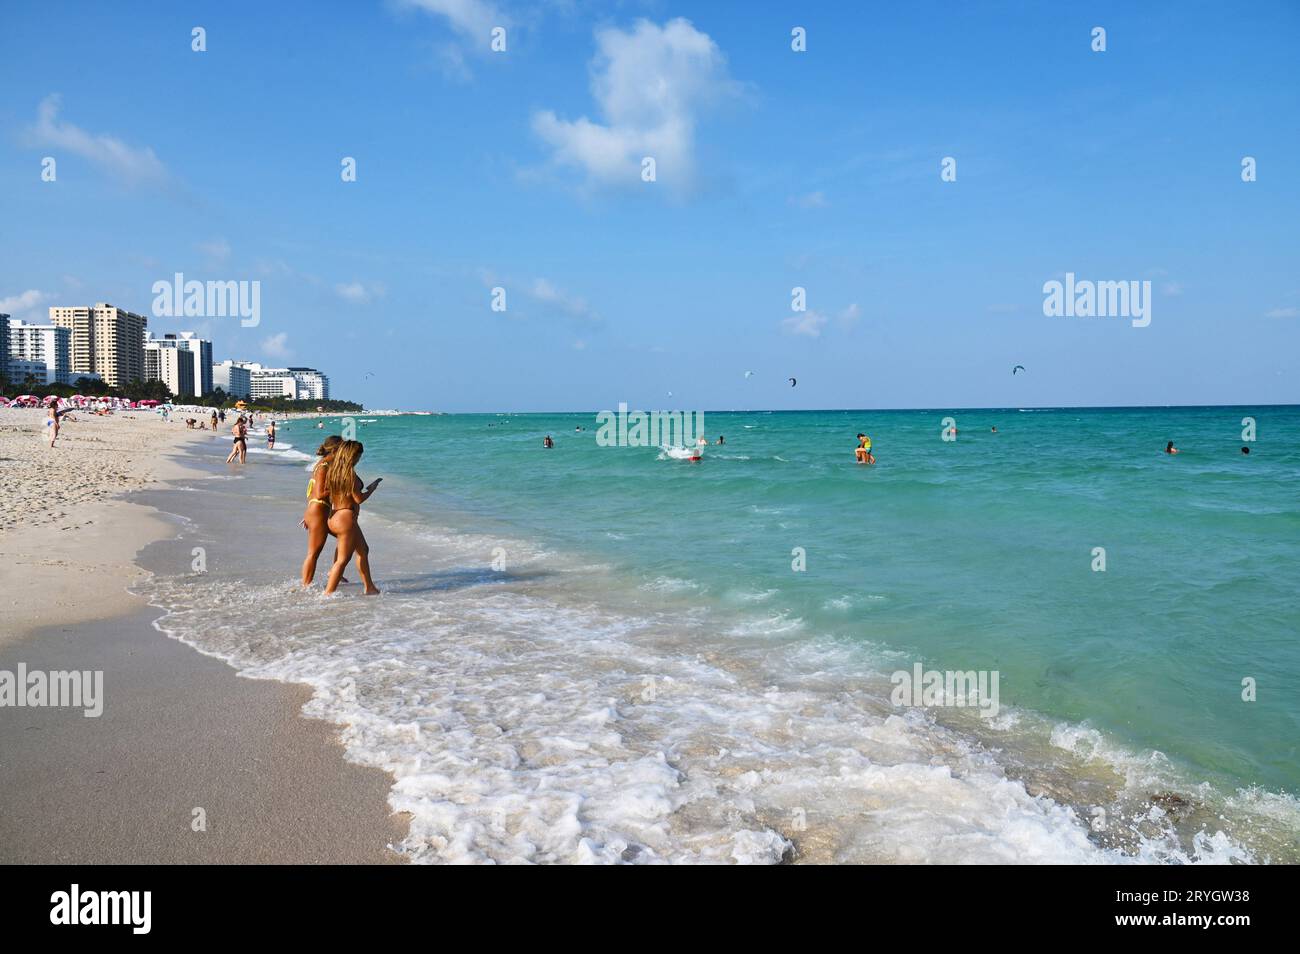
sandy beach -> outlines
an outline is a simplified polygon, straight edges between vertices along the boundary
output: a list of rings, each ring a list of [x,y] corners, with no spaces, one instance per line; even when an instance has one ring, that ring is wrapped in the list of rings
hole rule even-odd
[[[149,572],[136,563],[141,550],[176,536],[176,520],[123,496],[190,473],[173,456],[212,436],[148,414],[87,415],[66,423],[53,450],[44,438],[44,412],[4,409],[0,411],[0,469],[10,504],[0,519],[0,592],[6,619],[0,634],[0,670],[103,670],[104,711],[97,719],[70,708],[0,708],[0,862],[173,863],[183,862],[384,863],[401,860],[387,846],[402,839],[406,824],[384,804],[390,781],[386,773],[345,763],[334,725],[299,716],[309,693],[304,687],[239,678],[231,668],[162,635],[151,624],[159,613],[128,590]],[[207,829],[195,831],[196,809],[202,809]]]

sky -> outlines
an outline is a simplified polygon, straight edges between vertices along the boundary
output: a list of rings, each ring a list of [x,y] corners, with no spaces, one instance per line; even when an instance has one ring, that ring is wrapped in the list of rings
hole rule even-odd
[[[112,3],[5,0],[0,18],[0,312],[43,321],[49,306],[107,302],[148,315],[154,334],[195,329],[214,341],[214,357],[322,368],[336,396],[374,407],[458,411],[598,410],[618,407],[683,410],[1296,403],[1300,360],[1300,3],[1102,3],[516,2],[512,0]],[[181,272],[187,280],[260,282],[260,320],[156,317],[153,284]],[[1045,282],[1076,280],[1151,282],[1150,321],[1044,315]],[[794,288],[804,289],[806,311],[793,311]],[[1244,158],[1254,159],[1255,181],[1243,181]]]

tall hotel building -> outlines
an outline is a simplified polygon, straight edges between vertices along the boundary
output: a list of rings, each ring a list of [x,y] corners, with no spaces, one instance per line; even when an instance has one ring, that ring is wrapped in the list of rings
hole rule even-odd
[[[144,339],[148,318],[105,303],[98,303],[93,306],[50,307],[49,314],[52,325],[69,329],[71,333],[71,376],[74,381],[81,374],[98,373],[109,386],[119,387],[130,382],[145,380]]]
[[[145,380],[162,380],[167,384],[170,391],[179,397],[207,395],[213,390],[212,342],[200,338],[192,332],[181,332],[177,334],[168,333],[159,339],[147,334],[144,342]],[[178,371],[178,363],[189,367]]]

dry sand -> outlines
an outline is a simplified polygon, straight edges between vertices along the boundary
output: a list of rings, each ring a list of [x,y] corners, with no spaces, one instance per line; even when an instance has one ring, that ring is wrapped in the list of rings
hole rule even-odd
[[[309,694],[303,687],[241,679],[230,668],[159,634],[150,623],[158,614],[126,590],[144,571],[133,562],[141,547],[175,533],[168,517],[114,496],[188,473],[166,454],[211,436],[149,414],[85,415],[66,424],[53,450],[43,438],[45,412],[0,409],[0,473],[8,505],[0,522],[0,668],[103,670],[105,714],[86,719],[79,709],[0,707],[0,862],[171,863],[181,862],[384,863],[401,859],[386,847],[404,836],[405,822],[387,811],[386,798],[391,779],[385,773],[346,763],[334,726],[297,715]],[[205,810],[207,831],[194,831],[195,808]]]

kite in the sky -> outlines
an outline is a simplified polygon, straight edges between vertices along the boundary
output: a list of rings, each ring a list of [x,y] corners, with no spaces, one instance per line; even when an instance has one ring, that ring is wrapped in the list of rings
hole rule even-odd
[[[1013,369],[1013,377],[1019,370],[1026,370],[1023,365],[1016,365]]]
[[[747,379],[753,376],[755,372],[751,370],[744,371],[744,377]]]
[[[797,384],[796,378],[792,377],[791,376],[788,380],[790,381],[791,385],[791,387],[795,387]]]

